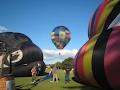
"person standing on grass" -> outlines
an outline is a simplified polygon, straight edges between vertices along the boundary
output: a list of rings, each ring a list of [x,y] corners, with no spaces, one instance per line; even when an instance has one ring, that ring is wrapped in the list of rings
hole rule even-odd
[[[54,81],[58,82],[58,70],[56,66],[55,65],[52,69],[52,73],[53,77],[52,81],[49,82],[56,82]]]
[[[52,67],[49,72],[49,77],[52,78],[53,78],[52,69]]]
[[[65,69],[65,83],[69,83],[70,81],[70,73],[71,69],[68,65]]]
[[[38,76],[39,75],[41,70],[41,64],[39,63],[38,62],[36,67],[37,71]]]
[[[35,83],[36,79],[37,72],[36,67],[35,65],[31,70],[32,76],[32,83]]]

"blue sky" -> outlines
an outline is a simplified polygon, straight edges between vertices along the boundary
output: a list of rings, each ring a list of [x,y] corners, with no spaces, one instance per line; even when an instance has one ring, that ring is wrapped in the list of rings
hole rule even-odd
[[[102,0],[0,0],[0,27],[3,28],[7,28],[7,31],[18,32],[23,33],[30,37],[34,43],[38,45],[41,49],[46,50],[57,50],[53,43],[52,43],[50,34],[53,29],[57,26],[61,25],[65,26],[70,30],[72,35],[71,40],[68,44],[64,49],[67,50],[71,50],[76,49],[76,50],[80,49],[83,44],[88,40],[88,26],[89,20],[95,10]]]

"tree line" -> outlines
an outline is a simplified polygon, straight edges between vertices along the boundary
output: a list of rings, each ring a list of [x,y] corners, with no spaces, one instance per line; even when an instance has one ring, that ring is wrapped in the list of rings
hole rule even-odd
[[[54,64],[52,64],[48,65],[52,68],[54,66],[55,66],[60,69],[65,69],[66,67],[73,68],[74,64],[73,61],[75,60],[71,57],[69,57],[67,58],[61,62],[57,62]]]

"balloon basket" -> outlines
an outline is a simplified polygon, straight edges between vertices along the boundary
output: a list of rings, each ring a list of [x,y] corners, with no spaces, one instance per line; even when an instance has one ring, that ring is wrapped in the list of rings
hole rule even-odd
[[[58,55],[61,56],[63,51],[61,48],[59,51],[58,49]]]
[[[7,76],[0,76],[0,90],[15,90],[15,82],[14,77],[10,75],[5,75]]]

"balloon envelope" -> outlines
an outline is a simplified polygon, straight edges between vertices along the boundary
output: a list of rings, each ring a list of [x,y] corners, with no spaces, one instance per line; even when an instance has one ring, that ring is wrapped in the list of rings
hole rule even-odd
[[[10,54],[12,54],[12,74],[15,76],[31,76],[31,69],[32,67],[37,65],[38,63],[41,64],[41,70],[39,74],[43,74],[45,70],[46,67],[44,62],[43,59],[43,55],[42,51],[38,46],[34,44],[30,38],[25,35],[21,33],[5,32],[4,33],[0,33],[0,41],[4,42],[7,45],[4,47],[8,49],[6,50],[10,50],[10,52],[8,51],[5,56],[4,59],[4,67],[3,71],[5,71],[2,73],[7,74],[9,74],[10,58]],[[1,66],[1,62],[0,64]]]
[[[120,90],[120,70],[119,72],[120,64],[120,0],[104,0],[97,9],[95,13],[94,14],[89,26],[89,30],[88,35],[89,35],[89,39],[78,52],[75,58],[74,70],[75,78],[77,82],[85,84],[90,85],[97,87],[103,88],[106,90]]]
[[[67,28],[64,26],[59,26],[55,28],[54,29],[51,33],[51,39],[54,44],[56,47],[56,48],[61,49],[62,49],[67,45],[71,38],[71,33],[68,28]]]

